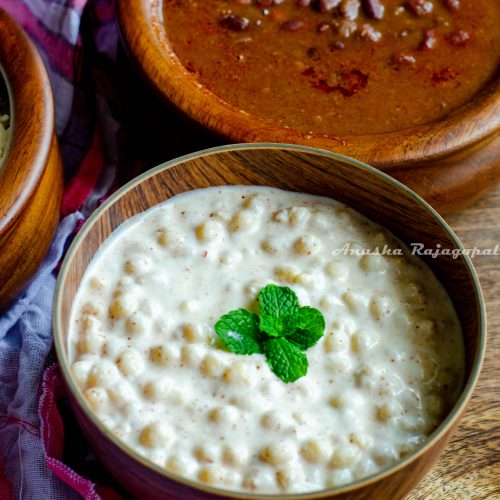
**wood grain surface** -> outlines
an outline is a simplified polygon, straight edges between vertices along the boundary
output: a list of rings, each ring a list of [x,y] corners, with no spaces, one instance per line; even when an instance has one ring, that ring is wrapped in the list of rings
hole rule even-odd
[[[473,260],[478,272],[486,302],[488,318],[488,343],[484,366],[477,388],[465,414],[452,440],[438,461],[417,488],[408,496],[406,500],[489,500],[500,499],[500,256],[479,256]],[[484,198],[461,213],[453,214],[446,218],[466,247],[490,248],[500,243],[500,186],[498,186]]]
[[[59,206],[63,188],[62,167],[55,131],[54,104],[49,79],[42,60],[36,48],[16,22],[0,7],[0,79],[5,77],[10,96],[11,136],[0,171],[0,310],[4,309],[17,297],[42,261],[52,240],[59,218]]]

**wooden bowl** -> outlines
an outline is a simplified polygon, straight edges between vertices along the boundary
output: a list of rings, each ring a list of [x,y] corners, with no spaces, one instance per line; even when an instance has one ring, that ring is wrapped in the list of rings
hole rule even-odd
[[[59,206],[63,187],[62,170],[55,132],[54,107],[49,79],[38,51],[23,31],[4,10],[0,9],[0,77],[6,84],[10,106],[10,138],[0,171],[0,310],[8,306],[22,290],[45,256],[59,219]]]
[[[118,16],[123,41],[135,65],[163,100],[174,105],[190,118],[212,131],[233,142],[273,142],[299,144],[325,149],[352,157],[381,169],[408,185],[441,212],[462,208],[482,195],[500,179],[500,77],[491,86],[461,109],[438,121],[400,131],[369,135],[327,136],[299,131],[261,120],[240,110],[224,101],[198,83],[195,77],[183,66],[172,50],[164,25],[161,0],[117,0]]]
[[[462,248],[457,238],[441,217],[417,195],[382,172],[356,161],[329,152],[296,146],[275,145],[226,146],[189,155],[162,165],[145,173],[125,186],[106,201],[90,218],[77,236],[66,257],[59,275],[54,304],[54,338],[57,354],[72,406],[78,421],[100,460],[126,489],[139,498],[180,500],[222,498],[289,499],[352,498],[401,498],[415,486],[430,467],[449,440],[461,417],[478,377],[484,355],[486,335],[484,305],[479,284],[470,259],[463,255],[456,259],[443,255],[428,262],[446,288],[454,303],[462,324],[467,357],[464,389],[455,407],[424,445],[396,465],[369,478],[347,486],[312,494],[294,495],[261,495],[225,492],[181,478],[147,461],[121,442],[93,415],[71,373],[67,353],[67,338],[72,304],[83,275],[96,252],[113,230],[129,218],[172,196],[189,190],[219,185],[263,185],[332,197],[346,203],[389,229],[407,243],[420,242],[433,249],[439,243],[444,248]]]

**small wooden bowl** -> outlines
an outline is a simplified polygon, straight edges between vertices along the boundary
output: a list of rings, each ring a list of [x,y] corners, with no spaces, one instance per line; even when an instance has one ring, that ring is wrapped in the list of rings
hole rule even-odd
[[[318,134],[302,132],[265,121],[248,114],[229,104],[199,84],[194,75],[188,72],[173,52],[163,23],[162,2],[158,0],[117,0],[118,16],[123,41],[135,65],[163,100],[172,104],[197,123],[233,142],[271,142],[300,144],[329,150],[352,157],[381,169],[401,181],[422,196],[440,212],[455,210],[466,206],[490,189],[500,178],[500,77],[461,109],[437,121],[401,131],[369,135],[325,136]]]
[[[54,340],[59,361],[76,418],[101,461],[124,487],[138,498],[179,500],[224,498],[267,499],[287,498],[292,499],[361,498],[402,498],[415,486],[430,467],[449,440],[460,419],[478,378],[484,354],[486,338],[484,305],[479,284],[470,259],[463,255],[455,259],[442,255],[428,262],[446,288],[454,303],[462,324],[467,358],[464,389],[455,407],[424,445],[396,465],[364,480],[343,487],[312,494],[292,495],[261,495],[226,492],[184,479],[146,461],[106,429],[92,413],[71,373],[67,355],[67,336],[72,304],[83,275],[97,250],[117,227],[129,218],[177,194],[194,189],[220,185],[263,185],[326,196],[342,201],[389,229],[407,243],[420,242],[427,248],[441,244],[443,248],[462,248],[457,238],[441,217],[417,195],[384,173],[361,163],[329,152],[296,146],[264,145],[239,145],[211,149],[174,160],[149,171],[132,181],[108,199],[90,218],[77,236],[66,257],[59,275],[54,304]]]
[[[23,31],[5,11],[0,8],[0,77],[6,84],[10,106],[10,138],[0,171],[0,310],[6,308],[22,290],[45,256],[59,219],[59,207],[63,187],[62,169],[55,132],[54,107],[49,78],[38,51]]]

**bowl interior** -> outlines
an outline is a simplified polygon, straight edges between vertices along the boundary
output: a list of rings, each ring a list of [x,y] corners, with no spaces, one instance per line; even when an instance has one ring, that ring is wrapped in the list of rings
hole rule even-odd
[[[385,226],[406,243],[419,242],[427,248],[435,248],[437,244],[450,249],[461,247],[459,242],[443,220],[414,193],[384,174],[360,163],[331,153],[294,146],[262,145],[243,145],[215,149],[182,158],[148,172],[125,187],[103,206],[82,230],[69,253],[60,275],[55,308],[55,340],[60,362],[66,377],[70,379],[67,356],[67,336],[72,304],[83,275],[97,250],[115,228],[127,219],[172,196],[189,190],[217,185],[262,185],[332,197],[349,205],[373,220]],[[453,300],[462,324],[467,358],[465,378],[469,393],[476,378],[484,347],[483,307],[480,290],[470,260],[462,255],[457,258],[441,254],[437,259],[429,258],[427,262],[444,285]],[[70,380],[69,387],[77,394],[76,384]],[[464,395],[457,404],[464,404]]]

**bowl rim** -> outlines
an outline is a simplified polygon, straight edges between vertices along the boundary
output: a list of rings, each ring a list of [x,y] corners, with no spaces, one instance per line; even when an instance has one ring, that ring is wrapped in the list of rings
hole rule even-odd
[[[38,51],[24,31],[6,11],[0,8],[0,25],[2,32],[0,43],[0,77],[4,80],[7,92],[10,122],[8,143],[0,167],[0,237],[6,233],[26,207],[40,182],[50,153],[55,124],[53,97],[49,78],[44,64]],[[25,105],[20,97],[26,98],[26,93],[31,97],[29,106]],[[9,60],[16,53],[16,59],[14,65]],[[40,120],[33,119],[34,115]]]
[[[128,191],[159,172],[201,156],[209,156],[220,152],[262,149],[276,149],[302,152],[324,156],[341,161],[379,176],[410,196],[430,213],[447,233],[458,249],[464,250],[463,245],[445,220],[422,198],[403,184],[383,172],[360,161],[329,151],[299,145],[275,143],[265,143],[247,144],[240,144],[220,146],[190,153],[163,163],[143,173],[130,181],[110,196],[100,207],[93,212],[73,241],[66,254],[59,273],[55,289],[52,318],[55,351],[64,380],[79,408],[97,429],[123,453],[138,462],[143,466],[170,480],[206,493],[222,498],[266,500],[304,500],[323,499],[333,495],[351,492],[378,481],[405,467],[425,453],[457,423],[471,397],[478,380],[484,360],[487,334],[485,304],[479,280],[471,260],[467,253],[463,254],[464,262],[468,271],[477,301],[479,329],[478,348],[471,367],[471,372],[457,401],[447,416],[426,441],[404,458],[396,463],[360,480],[344,485],[315,492],[286,494],[259,494],[215,488],[170,472],[139,455],[133,448],[120,440],[104,426],[87,404],[72,374],[65,352],[65,346],[62,340],[60,310],[64,290],[63,285],[74,254],[85,238],[90,229],[103,213]]]
[[[172,103],[191,119],[212,131],[237,143],[254,142],[294,143],[330,150],[368,162],[385,171],[397,170],[404,171],[447,157],[481,142],[488,142],[500,128],[500,74],[496,74],[493,80],[461,107],[439,119],[413,127],[384,133],[357,135],[326,135],[284,127],[250,114],[226,102],[197,81],[187,70],[174,53],[169,43],[163,22],[162,0],[117,0],[117,13],[120,33],[126,49],[139,69],[160,96]],[[464,125],[473,123],[474,127]]]

